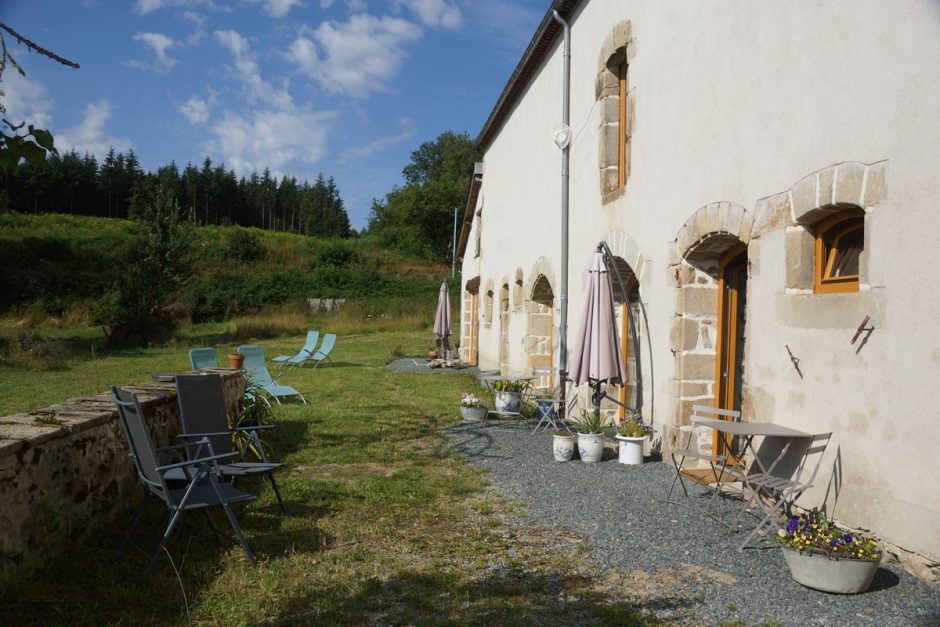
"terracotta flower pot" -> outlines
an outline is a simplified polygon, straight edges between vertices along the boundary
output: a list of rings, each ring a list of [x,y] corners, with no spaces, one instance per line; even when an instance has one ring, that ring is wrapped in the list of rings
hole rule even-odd
[[[231,368],[236,369],[242,369],[245,359],[245,355],[241,353],[237,353],[228,354],[228,359]]]

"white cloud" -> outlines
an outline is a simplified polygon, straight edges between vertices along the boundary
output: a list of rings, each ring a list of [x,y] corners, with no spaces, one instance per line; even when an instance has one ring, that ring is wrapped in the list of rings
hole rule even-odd
[[[367,2],[364,0],[347,0],[347,6],[350,13],[366,12],[368,8]],[[330,4],[332,4],[332,0],[330,0]]]
[[[402,117],[399,121],[401,128],[401,132],[397,134],[383,137],[377,139],[364,146],[349,148],[342,153],[338,161],[341,165],[351,159],[366,157],[381,151],[412,138],[417,134],[412,120],[407,117]]]
[[[462,15],[460,10],[455,4],[451,4],[443,0],[398,0],[399,4],[406,6],[417,16],[424,25],[434,28],[440,27],[452,30],[458,30],[462,24]]]
[[[192,23],[195,28],[192,34],[189,35],[186,39],[186,45],[193,46],[199,44],[205,36],[206,30],[206,19],[204,15],[191,11],[185,11],[182,15],[183,19]]]
[[[279,173],[298,162],[312,164],[320,160],[326,152],[328,120],[335,116],[331,113],[292,111],[254,110],[245,117],[227,109],[221,119],[210,127],[214,138],[206,145],[209,152],[219,157],[240,176],[267,168]]]
[[[137,13],[144,15],[166,7],[186,7],[205,6],[215,10],[228,12],[232,8],[224,4],[219,4],[214,0],[137,0],[135,4],[135,9]]]
[[[406,55],[404,44],[421,38],[421,30],[417,25],[402,19],[387,17],[378,18],[367,14],[358,14],[350,17],[349,21],[340,23],[333,21],[324,22],[311,33],[301,33],[291,45],[286,56],[302,72],[318,82],[328,91],[334,93],[343,93],[356,98],[364,97],[373,91],[386,91],[389,83],[397,74]]]
[[[332,6],[334,0],[320,0],[320,8],[325,10],[328,9]]]
[[[263,102],[280,110],[289,110],[294,106],[286,84],[281,89],[277,89],[263,78],[255,55],[251,50],[248,40],[234,30],[215,31],[216,40],[229,51],[233,58],[234,66],[234,77],[244,84],[246,96],[249,101],[256,103]]]
[[[265,10],[272,18],[281,18],[287,15],[293,7],[301,4],[301,0],[264,0]]]
[[[48,97],[46,88],[40,83],[23,76],[14,70],[8,68],[4,75],[0,88],[4,92],[3,103],[6,108],[6,112],[3,117],[15,125],[24,122],[31,124],[38,128],[48,129],[52,124],[52,117],[50,113],[54,103],[52,99]]]
[[[79,153],[90,153],[100,158],[104,157],[112,146],[121,152],[130,148],[134,145],[129,138],[117,138],[109,135],[105,129],[105,125],[111,115],[113,107],[108,100],[100,100],[86,105],[82,121],[76,126],[57,133],[55,138],[56,146],[60,153],[70,150],[74,150]]]
[[[207,122],[209,118],[209,103],[205,100],[193,95],[185,102],[179,108],[190,124],[203,124]]]
[[[165,35],[160,33],[140,32],[134,35],[133,39],[146,45],[154,52],[155,59],[151,67],[156,71],[160,73],[166,73],[176,64],[176,60],[170,57],[167,52],[171,48],[177,46],[177,42]],[[130,62],[131,65],[139,69],[146,67],[146,64],[135,60]]]

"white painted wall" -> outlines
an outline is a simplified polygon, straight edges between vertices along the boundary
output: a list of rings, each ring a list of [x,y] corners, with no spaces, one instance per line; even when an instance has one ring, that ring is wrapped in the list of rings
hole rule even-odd
[[[933,474],[934,449],[940,435],[940,297],[929,281],[939,267],[940,195],[940,4],[930,0],[789,2],[743,0],[718,2],[595,0],[586,3],[572,21],[571,125],[576,134],[571,148],[570,275],[569,339],[574,335],[582,304],[583,278],[596,243],[612,230],[622,230],[638,243],[646,263],[640,278],[652,345],[654,423],[676,424],[675,405],[668,400],[675,367],[669,339],[677,292],[667,270],[678,230],[698,208],[715,201],[731,201],[753,212],[759,199],[785,191],[806,175],[842,161],[887,162],[887,199],[872,209],[866,220],[868,283],[857,295],[786,294],[783,227],[764,234],[748,248],[752,266],[748,289],[746,382],[755,400],[753,420],[767,420],[815,432],[835,431],[830,457],[837,454],[842,476],[837,501],[828,492],[828,505],[845,524],[871,529],[890,542],[940,560],[940,486]],[[473,258],[475,233],[471,233],[463,268],[464,280],[481,275],[481,311],[487,279],[492,279],[498,297],[499,280],[522,267],[527,283],[537,258],[547,257],[560,277],[560,152],[551,142],[550,131],[561,119],[561,40],[484,154],[482,257]],[[598,112],[594,84],[601,45],[614,24],[629,18],[637,51],[629,70],[630,87],[637,92],[630,178],[624,196],[602,207],[598,179]],[[499,351],[498,315],[490,328],[480,325],[480,366],[496,367]],[[517,372],[523,369],[524,309],[512,307],[511,365]],[[848,344],[863,316],[871,314],[874,330],[861,350]],[[797,377],[783,345],[798,355],[805,378]],[[830,480],[829,458],[822,483]]]

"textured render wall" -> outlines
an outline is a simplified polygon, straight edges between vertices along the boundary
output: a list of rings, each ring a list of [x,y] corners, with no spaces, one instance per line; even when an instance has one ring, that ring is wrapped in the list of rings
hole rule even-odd
[[[940,83],[924,81],[940,63],[940,8],[930,0],[808,2],[735,1],[712,3],[592,0],[572,18],[571,171],[569,338],[582,305],[582,278],[598,240],[619,229],[636,242],[645,262],[639,277],[651,347],[644,346],[647,409],[657,429],[681,423],[689,401],[708,398],[707,379],[682,377],[684,357],[707,357],[707,311],[689,317],[678,307],[700,276],[677,277],[671,268],[687,268],[677,254],[677,233],[701,208],[729,203],[746,210],[750,227],[745,376],[745,417],[836,434],[818,494],[844,523],[872,530],[890,542],[940,563],[940,483],[932,481],[940,402],[940,330],[940,292],[924,284],[925,269],[940,266],[940,250],[934,240],[940,228],[938,163]],[[496,279],[521,266],[528,275],[536,259],[546,258],[560,276],[560,153],[550,141],[550,131],[561,119],[561,54],[557,44],[486,152],[484,185],[489,219],[483,235],[483,257],[470,275]],[[806,290],[806,232],[802,224],[841,183],[858,188],[866,213],[866,267],[859,294],[815,295]],[[597,59],[612,26],[629,19],[635,48],[629,77],[634,116],[630,180],[620,196],[605,203],[598,180],[602,110],[596,99]],[[481,364],[496,362],[498,346],[481,332]],[[862,347],[848,343],[865,314],[873,316]],[[525,363],[518,334],[511,343],[514,363]],[[805,377],[796,374],[784,345],[799,359]],[[865,197],[868,185],[883,192],[883,200]],[[526,332],[513,322],[513,334]]]
[[[142,494],[110,394],[72,399],[45,409],[0,418],[0,579],[0,583],[30,575],[57,557],[68,547],[80,543],[130,505],[138,502]],[[174,384],[153,382],[126,387],[139,395],[155,446],[177,444],[180,422]],[[243,395],[245,383],[241,375],[230,370],[218,370],[223,374],[226,400],[233,405]]]

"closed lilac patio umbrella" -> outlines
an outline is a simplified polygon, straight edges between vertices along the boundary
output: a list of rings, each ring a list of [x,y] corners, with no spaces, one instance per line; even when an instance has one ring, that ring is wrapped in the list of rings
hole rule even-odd
[[[450,299],[446,281],[441,284],[433,331],[438,337],[441,343],[442,349],[445,353],[450,351],[449,337],[452,333],[452,323]]]
[[[575,348],[570,356],[571,366],[569,379],[580,385],[586,383],[595,386],[594,404],[596,414],[599,414],[600,392],[600,384],[622,385],[626,379],[620,347],[612,290],[603,254],[596,252],[588,277],[586,296],[579,327],[579,331],[574,343]]]

